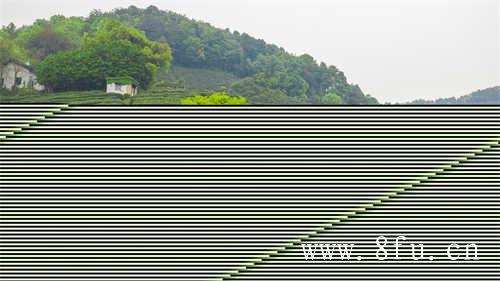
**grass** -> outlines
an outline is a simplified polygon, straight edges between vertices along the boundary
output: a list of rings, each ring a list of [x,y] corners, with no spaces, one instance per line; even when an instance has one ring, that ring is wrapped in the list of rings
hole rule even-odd
[[[134,97],[123,96],[119,94],[109,94],[102,91],[80,91],[53,93],[42,93],[25,91],[19,90],[15,93],[4,90],[0,90],[0,103],[26,103],[49,104],[89,105],[157,105],[161,104],[172,105],[178,105],[182,99],[197,95],[206,95],[210,92],[168,88],[154,88],[147,91],[141,91]]]

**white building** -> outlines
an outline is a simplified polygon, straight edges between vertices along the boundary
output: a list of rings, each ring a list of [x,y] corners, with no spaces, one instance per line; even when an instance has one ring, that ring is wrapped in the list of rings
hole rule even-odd
[[[134,79],[131,77],[109,77],[111,78],[107,78],[107,87],[106,92],[109,93],[114,93],[118,94],[134,96],[137,94],[138,90],[138,82]]]
[[[33,89],[38,91],[42,91],[46,88],[37,82],[36,76],[33,69],[29,65],[15,61],[10,61],[1,67],[0,80],[1,86],[9,90],[13,90],[16,88],[24,88]]]

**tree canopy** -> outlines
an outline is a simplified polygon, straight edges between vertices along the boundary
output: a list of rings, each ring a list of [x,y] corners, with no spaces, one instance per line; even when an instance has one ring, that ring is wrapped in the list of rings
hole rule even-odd
[[[37,66],[37,73],[39,81],[55,91],[83,90],[104,89],[107,77],[129,76],[137,80],[142,88],[148,88],[152,83],[158,71],[170,67],[172,57],[170,47],[164,43],[154,42],[146,38],[144,34],[114,19],[102,19],[97,25],[93,35],[85,35],[81,46],[67,51],[58,52],[43,59]]]
[[[87,90],[104,89],[106,85],[106,78],[118,76],[129,76],[139,81],[140,86],[144,88],[151,84],[154,76],[149,67],[147,67],[148,59],[143,53],[140,47],[124,40],[115,40],[117,41],[102,42],[98,44],[94,44],[90,47],[85,46],[67,51],[57,53],[46,58],[37,65],[38,80],[43,84],[49,87],[54,91]]]
[[[333,92],[331,92],[326,94],[322,97],[321,98],[321,103],[327,105],[335,105],[342,104],[342,98],[335,93]]]
[[[169,45],[165,43],[161,43],[150,40],[143,33],[132,27],[126,25],[116,19],[106,18],[100,20],[97,26],[95,33],[91,36],[85,36],[84,47],[91,47],[95,45],[104,44],[111,41],[126,41],[140,47],[143,54],[147,59],[147,66],[151,72],[156,74],[161,69],[167,69],[170,67],[172,60],[172,53]]]
[[[67,37],[65,35],[55,31],[49,27],[47,27],[42,30],[29,38],[26,43],[27,51],[29,56],[38,60],[42,60],[49,55],[54,54],[60,51],[64,51],[75,47],[76,45]]]
[[[232,85],[230,89],[230,93],[234,95],[240,95],[246,97],[250,103],[255,104],[267,105],[274,104],[286,104],[288,101],[288,96],[282,91],[278,89],[271,89],[267,87],[258,83],[254,78],[248,77],[237,82]]]
[[[0,33],[0,65],[4,64],[11,60],[26,61],[27,57],[20,46],[13,41],[8,32],[2,30]]]

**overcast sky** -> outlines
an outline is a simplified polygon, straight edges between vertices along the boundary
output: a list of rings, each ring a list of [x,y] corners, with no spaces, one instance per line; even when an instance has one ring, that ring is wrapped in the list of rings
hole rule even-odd
[[[350,82],[360,85],[364,92],[372,95],[384,102],[408,101],[418,98],[431,98],[463,95],[476,90],[500,84],[500,0],[162,0],[133,0],[127,1],[107,0],[0,0],[2,26],[13,21],[16,25],[31,24],[36,18],[47,18],[55,14],[85,16],[93,9],[110,10],[117,7],[126,7],[132,4],[142,8],[153,4],[162,9],[168,9],[212,24],[218,27],[245,32],[280,46],[295,54],[309,53],[317,59],[336,66],[345,72]]]

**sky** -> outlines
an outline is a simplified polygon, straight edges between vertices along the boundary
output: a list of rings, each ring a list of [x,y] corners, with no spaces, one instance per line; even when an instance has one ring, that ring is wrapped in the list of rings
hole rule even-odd
[[[240,31],[276,44],[297,55],[308,53],[318,60],[337,67],[345,73],[349,82],[360,85],[364,92],[373,96],[383,102],[403,102],[421,98],[433,98],[465,95],[471,92],[500,84],[500,0],[160,0],[131,0],[127,1],[109,0],[0,0],[0,24],[5,25],[13,21],[16,25],[31,24],[36,18],[47,18],[55,14],[70,16],[86,16],[92,9],[110,10],[114,8],[131,6],[146,7],[150,5],[180,13],[192,18],[208,22],[217,27]]]

